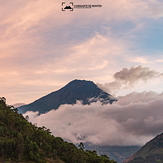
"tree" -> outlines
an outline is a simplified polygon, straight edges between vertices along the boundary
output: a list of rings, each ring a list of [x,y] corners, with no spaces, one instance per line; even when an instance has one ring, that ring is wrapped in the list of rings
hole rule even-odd
[[[29,116],[27,114],[25,118],[28,122],[29,120]]]
[[[22,134],[20,133],[18,133],[17,138],[16,147],[17,145],[17,152],[18,160],[20,161],[24,151],[24,139]]]
[[[79,149],[84,150],[84,145],[81,141],[78,147]]]
[[[0,150],[2,158],[4,157],[5,142],[4,139],[1,139],[0,142],[0,146],[1,152]]]

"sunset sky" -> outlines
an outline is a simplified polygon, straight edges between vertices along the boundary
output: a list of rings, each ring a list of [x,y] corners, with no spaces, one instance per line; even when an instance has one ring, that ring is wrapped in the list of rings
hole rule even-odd
[[[81,0],[83,1],[75,0],[73,5],[94,5],[99,4],[103,6],[89,9],[78,9],[62,11],[62,1],[56,0],[9,0],[11,1],[0,0],[0,58],[0,96],[6,98],[8,104],[12,104],[20,102],[29,103],[51,92],[59,89],[72,80],[77,79],[83,79],[93,81],[110,93],[112,93],[116,96],[125,95],[134,91],[138,92],[149,91],[153,91],[159,93],[163,92],[163,2],[159,0]],[[67,5],[70,1],[65,1]]]

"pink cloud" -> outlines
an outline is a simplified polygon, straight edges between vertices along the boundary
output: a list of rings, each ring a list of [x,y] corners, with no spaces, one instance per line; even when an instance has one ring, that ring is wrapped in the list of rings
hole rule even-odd
[[[135,53],[129,50],[132,45],[133,44],[128,42],[128,38],[133,36],[135,33],[131,30],[124,34],[126,37],[117,36],[111,29],[111,25],[117,23],[117,27],[121,21],[131,21],[136,27],[142,24],[141,18],[158,18],[159,12],[156,17],[154,9],[152,10],[153,4],[150,0],[145,2],[140,0],[136,1],[136,0],[123,1],[119,0],[115,1],[110,0],[106,2],[105,0],[98,1],[90,0],[89,2],[85,0],[81,1],[77,0],[73,3],[91,3],[89,4],[100,3],[103,8],[87,10],[78,10],[71,12],[61,12],[61,2],[54,0],[42,1],[44,0],[36,0],[22,1],[16,0],[11,2],[3,1],[0,6],[0,46],[0,63],[1,61],[0,84],[4,86],[1,89],[1,96],[5,96],[11,104],[18,102],[23,102],[28,103],[35,99],[40,97],[45,94],[58,89],[71,80],[75,78],[82,78],[95,81],[96,82],[100,81],[103,83],[112,77],[113,73],[123,67],[122,64],[126,66],[133,66],[133,61],[126,60],[132,55],[139,58]],[[158,5],[159,5],[158,1],[152,1]],[[28,94],[32,94],[32,90],[34,95],[28,96]],[[98,24],[100,24],[100,29],[98,29]],[[71,38],[75,35],[74,40]]]

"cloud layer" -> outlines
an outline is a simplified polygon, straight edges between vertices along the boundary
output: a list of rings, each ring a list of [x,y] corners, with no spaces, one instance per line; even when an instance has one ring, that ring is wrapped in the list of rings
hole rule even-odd
[[[45,126],[50,129],[55,136],[59,136],[65,139],[74,143],[85,142],[92,144],[101,145],[125,145],[123,146],[132,145],[142,145],[158,134],[163,133],[163,108],[162,110],[163,102],[163,93],[159,94],[154,92],[148,92],[138,93],[134,92],[123,97],[116,103],[112,104],[103,105],[99,102],[84,106],[79,102],[75,105],[64,105],[60,106],[58,110],[52,110],[46,114],[42,114],[38,117],[38,112],[28,112],[23,116],[29,115],[31,122],[35,123],[39,126]]]
[[[96,83],[102,89],[106,91],[111,93],[115,93],[117,91],[121,89],[125,89],[130,88],[136,86],[134,85],[140,81],[146,82],[148,80],[154,78],[159,78],[163,76],[163,73],[160,73],[154,70],[150,70],[148,67],[144,67],[142,65],[138,66],[132,66],[130,69],[124,68],[120,71],[115,73],[113,76],[115,80],[112,82],[107,83],[103,84]]]

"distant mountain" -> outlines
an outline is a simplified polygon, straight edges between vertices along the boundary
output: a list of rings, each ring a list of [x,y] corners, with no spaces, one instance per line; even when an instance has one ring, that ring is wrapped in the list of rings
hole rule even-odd
[[[139,150],[134,154],[128,158],[124,161],[121,163],[162,163],[163,161],[163,133],[157,136],[146,144]]]
[[[85,149],[92,150],[96,150],[99,155],[105,155],[109,156],[109,158],[114,160],[118,162],[116,163],[120,163],[127,158],[136,152],[142,147],[140,146],[98,146],[86,144],[83,145],[85,145]]]
[[[114,97],[100,89],[98,86],[91,81],[81,80],[73,80],[65,86],[59,90],[51,93],[31,103],[30,104],[19,107],[18,109],[20,113],[24,113],[27,111],[39,111],[40,114],[47,112],[53,109],[57,109],[60,105],[65,104],[75,104],[76,102],[76,100],[78,100],[82,101],[83,105],[89,104],[93,102],[95,102],[99,100],[102,104],[106,104],[110,103],[110,104],[115,101],[117,101]]]
[[[16,108],[27,104],[23,103],[16,103],[11,106],[14,106]]]

